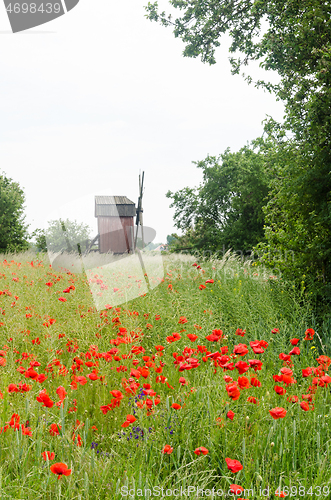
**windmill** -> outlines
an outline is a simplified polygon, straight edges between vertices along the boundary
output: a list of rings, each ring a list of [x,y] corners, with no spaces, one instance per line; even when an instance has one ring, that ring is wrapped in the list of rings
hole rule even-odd
[[[143,190],[144,177],[144,173],[143,171],[142,176],[139,173],[139,190],[138,205],[136,211],[136,234],[135,238],[134,249],[138,248],[137,247],[137,242],[139,223],[141,227],[142,241],[142,249],[144,246],[144,242],[143,221],[143,210],[142,206]]]

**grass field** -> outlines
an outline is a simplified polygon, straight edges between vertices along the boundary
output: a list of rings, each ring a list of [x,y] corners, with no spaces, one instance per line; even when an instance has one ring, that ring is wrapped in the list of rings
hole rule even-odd
[[[330,448],[330,384],[328,350],[324,345],[327,332],[321,332],[312,322],[310,310],[282,280],[268,274],[251,262],[242,263],[231,256],[219,261],[195,261],[189,256],[164,256],[164,279],[150,291],[128,302],[98,310],[85,273],[61,272],[49,266],[48,256],[22,255],[2,256],[0,265],[0,499],[34,499],[243,498],[248,500],[282,498],[330,498],[331,485]],[[104,272],[101,265],[98,269],[101,286]]]

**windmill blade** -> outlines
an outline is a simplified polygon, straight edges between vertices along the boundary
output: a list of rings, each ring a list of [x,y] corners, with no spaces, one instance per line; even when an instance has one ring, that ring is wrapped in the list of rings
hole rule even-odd
[[[136,211],[136,233],[134,247],[136,249],[137,244],[138,231],[139,223],[142,228],[142,246],[144,246],[143,229],[143,218],[142,214],[143,210],[142,205],[143,189],[144,177],[144,173],[143,171],[142,176],[139,173],[139,190],[138,205]]]

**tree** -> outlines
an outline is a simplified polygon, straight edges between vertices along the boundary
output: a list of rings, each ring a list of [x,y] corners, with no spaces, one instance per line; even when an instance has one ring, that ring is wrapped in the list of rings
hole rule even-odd
[[[45,230],[38,229],[34,231],[33,236],[35,236],[37,249],[42,251],[46,251],[48,250],[54,252],[62,251],[71,252],[76,252],[80,253],[85,251],[88,246],[90,238],[90,227],[86,224],[75,221],[70,221],[69,219],[63,220],[56,220],[48,221],[48,228]]]
[[[228,148],[220,157],[207,156],[205,160],[193,163],[199,168],[203,169],[203,183],[197,188],[185,188],[175,193],[168,192],[166,196],[173,200],[170,206],[175,208],[174,220],[176,227],[184,232],[181,243],[199,249],[214,251],[219,250],[224,247],[240,251],[244,254],[264,238],[264,214],[262,209],[267,201],[270,176],[263,151],[269,146],[261,139],[252,142],[252,148],[245,146],[238,152],[232,154]]]
[[[0,175],[0,252],[5,252],[22,251],[29,248],[28,239],[28,225],[25,224],[24,208],[25,196],[23,191],[20,187],[18,183],[6,177],[4,173]]]

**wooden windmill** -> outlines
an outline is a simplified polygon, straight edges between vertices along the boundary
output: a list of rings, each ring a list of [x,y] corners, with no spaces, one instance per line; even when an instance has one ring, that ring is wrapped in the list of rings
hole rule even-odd
[[[136,231],[134,248],[136,249],[137,247],[137,241],[139,225],[139,223],[141,227],[142,241],[142,250],[144,247],[144,242],[143,221],[143,210],[142,206],[143,190],[144,177],[144,173],[143,171],[142,176],[139,173],[139,190],[138,205],[136,211]]]

